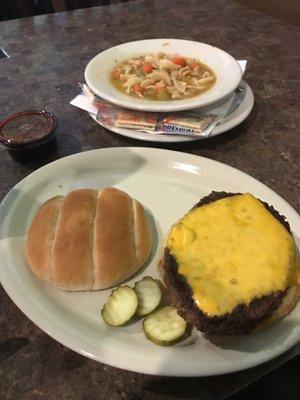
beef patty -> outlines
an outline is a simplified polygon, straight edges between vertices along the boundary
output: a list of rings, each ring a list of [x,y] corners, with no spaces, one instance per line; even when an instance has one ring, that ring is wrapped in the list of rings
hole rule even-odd
[[[176,306],[178,313],[189,323],[207,335],[215,335],[219,336],[234,335],[243,335],[248,334],[258,326],[263,321],[270,317],[276,309],[280,306],[288,288],[284,291],[277,291],[259,298],[254,299],[248,304],[241,304],[237,306],[229,313],[219,316],[210,317],[199,309],[193,299],[192,294],[192,290],[184,277],[178,273],[178,266],[176,261],[170,253],[166,247],[162,261],[163,277],[164,283],[171,302]],[[201,199],[192,209],[200,207],[223,198],[237,195],[241,193],[212,192],[211,194]],[[273,207],[264,202],[262,202],[269,212],[284,225],[287,230],[291,233],[289,224],[284,217],[279,214]]]

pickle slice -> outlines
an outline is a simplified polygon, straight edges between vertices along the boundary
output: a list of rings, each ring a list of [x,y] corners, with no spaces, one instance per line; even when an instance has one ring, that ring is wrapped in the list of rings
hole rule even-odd
[[[135,284],[134,289],[136,293],[138,298],[138,302],[137,315],[141,317],[148,314],[157,308],[161,301],[162,293],[159,285],[152,277],[146,276]]]
[[[153,312],[146,317],[143,322],[143,329],[146,337],[157,345],[166,346],[174,344],[181,340],[184,336],[187,328],[187,324],[185,320],[178,315],[175,306],[165,306]]]
[[[108,325],[113,326],[119,326],[123,325],[131,319],[135,315],[138,305],[138,301],[137,296],[135,292],[130,286],[124,285],[125,286],[120,286],[116,289],[112,291],[106,303],[102,309],[101,313],[104,320]]]

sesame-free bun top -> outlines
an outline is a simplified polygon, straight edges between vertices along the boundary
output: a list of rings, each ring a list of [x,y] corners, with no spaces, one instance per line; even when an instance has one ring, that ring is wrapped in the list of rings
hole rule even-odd
[[[136,272],[143,266],[151,251],[152,245],[152,238],[150,225],[142,205],[123,191],[113,188],[106,188],[99,191],[91,189],[81,189],[72,191],[64,197],[60,196],[53,197],[43,204],[37,212],[28,231],[26,242],[26,257],[31,270],[41,279],[58,288],[71,291],[96,290],[110,287],[128,278]]]

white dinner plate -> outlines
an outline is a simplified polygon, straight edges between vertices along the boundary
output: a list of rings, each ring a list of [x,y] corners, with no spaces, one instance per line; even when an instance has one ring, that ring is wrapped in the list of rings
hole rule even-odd
[[[88,64],[85,70],[85,80],[94,93],[111,103],[126,108],[145,111],[160,112],[186,110],[206,106],[220,100],[236,89],[242,77],[242,71],[240,66],[236,60],[230,55],[224,51],[214,46],[203,43],[193,41],[177,39],[149,39],[126,43],[116,46],[102,52],[94,57]],[[161,51],[170,54],[178,54],[186,57],[197,58],[212,69],[216,75],[216,82],[209,90],[197,96],[186,99],[169,101],[159,101],[136,98],[121,92],[112,84],[110,77],[112,71],[116,65],[130,58],[151,53]]]
[[[244,96],[240,104],[229,114],[223,119],[223,121],[214,128],[209,137],[212,137],[224,133],[240,124],[242,122],[248,117],[252,110],[254,105],[254,95],[252,89],[243,79],[239,85],[244,91]],[[199,140],[207,139],[207,137],[195,136],[169,135],[163,134],[161,135],[137,131],[132,129],[122,128],[114,126],[103,126],[107,129],[123,136],[135,139],[152,142],[166,142],[170,143],[194,141]],[[95,114],[90,113],[90,116],[99,124]]]
[[[24,253],[24,235],[38,207],[49,198],[77,188],[98,188],[112,186],[122,189],[143,203],[151,217],[154,235],[154,249],[149,261],[143,270],[128,282],[131,284],[145,275],[158,276],[156,267],[162,241],[170,226],[201,198],[213,190],[235,192],[250,192],[272,205],[289,220],[294,236],[300,236],[300,217],[288,203],[263,184],[239,170],[212,160],[189,154],[159,149],[129,148],[109,148],[80,153],[55,161],[34,172],[18,183],[3,200],[0,211],[1,231],[0,252],[1,262],[0,277],[5,290],[20,309],[45,332],[64,345],[90,358],[121,368],[149,374],[179,376],[203,376],[232,372],[260,364],[284,352],[297,343],[300,337],[300,302],[289,316],[266,330],[244,337],[239,337],[211,342],[195,330],[189,339],[172,347],[160,347],[147,340],[142,332],[140,320],[126,327],[114,328],[106,326],[100,316],[100,310],[111,290],[88,292],[64,292],[45,284],[33,275],[26,264]]]

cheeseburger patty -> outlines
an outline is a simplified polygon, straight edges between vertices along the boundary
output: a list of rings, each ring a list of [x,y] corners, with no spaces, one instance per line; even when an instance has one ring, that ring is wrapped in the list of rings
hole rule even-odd
[[[193,299],[192,294],[192,290],[184,277],[178,273],[178,266],[176,260],[170,253],[169,249],[166,247],[161,264],[164,283],[171,302],[176,306],[179,314],[188,322],[207,335],[219,335],[217,336],[248,334],[269,317],[279,308],[288,289],[281,291],[277,291],[253,300],[248,304],[239,304],[230,312],[220,316],[209,316],[198,308]],[[214,202],[223,198],[234,196],[240,193],[213,192],[199,201],[192,209]],[[267,210],[279,221],[283,224],[290,234],[291,233],[289,225],[285,218],[278,213],[274,208],[266,203],[262,202]]]

